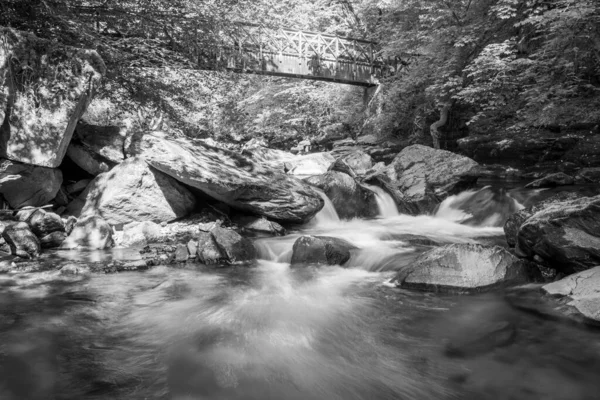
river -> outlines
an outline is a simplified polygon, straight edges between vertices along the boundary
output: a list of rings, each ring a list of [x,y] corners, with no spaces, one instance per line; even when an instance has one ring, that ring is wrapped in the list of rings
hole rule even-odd
[[[255,399],[340,400],[363,399],[505,399],[592,400],[600,397],[600,332],[572,324],[542,318],[510,306],[502,289],[486,294],[456,296],[409,291],[396,288],[388,283],[394,272],[434,245],[462,242],[503,243],[502,219],[540,192],[512,194],[487,190],[464,193],[446,200],[433,216],[398,215],[383,191],[377,192],[381,217],[369,220],[340,221],[330,203],[312,222],[285,237],[260,239],[255,242],[260,259],[254,264],[215,269],[189,263],[184,267],[154,267],[147,271],[112,274],[63,275],[55,271],[33,273],[15,272],[0,275],[0,399]],[[306,234],[342,237],[359,247],[345,267],[290,268],[291,248],[296,237]]]

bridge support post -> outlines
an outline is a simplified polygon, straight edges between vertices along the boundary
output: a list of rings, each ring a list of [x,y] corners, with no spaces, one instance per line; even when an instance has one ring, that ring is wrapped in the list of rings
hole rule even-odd
[[[377,93],[379,92],[381,85],[376,85],[378,86],[373,86],[365,87],[363,93],[363,108],[366,115],[366,116],[370,116],[371,103]]]

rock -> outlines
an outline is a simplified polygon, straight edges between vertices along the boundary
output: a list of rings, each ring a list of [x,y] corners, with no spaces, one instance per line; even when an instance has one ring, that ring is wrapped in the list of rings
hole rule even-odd
[[[283,236],[286,234],[286,230],[279,224],[275,222],[269,220],[265,218],[251,217],[242,217],[244,218],[239,218],[235,221],[241,226],[244,233],[248,233],[256,235],[277,236]]]
[[[73,217],[74,216],[69,216],[65,221],[64,219],[65,227],[65,231],[67,235],[70,235],[74,227],[77,222],[77,218]]]
[[[325,174],[311,177],[306,179],[306,182],[319,188],[327,195],[333,204],[340,218],[348,218],[362,217],[366,218],[378,216],[378,208],[375,194],[371,191],[358,184],[353,178],[346,174],[336,171],[330,171]]]
[[[74,137],[74,142],[82,144],[88,152],[94,153],[114,164],[118,164],[125,160],[124,148],[125,144],[126,134],[123,128],[116,126],[102,126],[89,124],[81,120],[77,125]]]
[[[443,150],[438,150],[420,145],[413,145],[403,149],[388,167],[387,174],[392,184],[396,186],[405,196],[405,202],[410,203],[406,208],[417,208],[420,213],[431,213],[440,202],[449,195],[465,190],[476,183],[478,164],[469,158]]]
[[[61,247],[69,249],[77,248],[100,249],[106,249],[112,247],[113,243],[112,234],[112,228],[106,221],[99,217],[95,216],[91,216],[80,219],[75,223],[71,232],[63,243]]]
[[[55,198],[62,184],[62,174],[60,170],[23,164],[8,160],[2,160],[0,163],[0,193],[9,204],[11,208],[16,209],[28,206],[37,207],[45,205]]]
[[[187,245],[183,244],[179,244],[176,246],[175,255],[175,260],[178,262],[183,262],[187,261],[188,257],[188,250]]]
[[[197,252],[197,257],[198,261],[204,264],[208,265],[212,265],[221,263],[226,261],[215,241],[213,235],[209,232],[200,232],[198,237]]]
[[[342,239],[338,238],[322,236],[302,236],[296,240],[293,246],[291,265],[294,266],[305,264],[341,265],[348,261],[351,255],[350,251],[357,247]]]
[[[50,203],[54,205],[64,209],[69,203],[70,199],[64,188],[64,187],[61,186],[55,197]],[[61,211],[57,211],[59,214],[63,212]]]
[[[547,294],[563,299],[563,304],[568,307],[564,311],[571,315],[574,312],[581,315],[584,319],[596,324],[600,323],[600,265],[593,268],[573,274],[561,280],[543,286],[542,290]]]
[[[161,226],[151,221],[144,221],[142,222],[136,222],[130,223],[124,226],[121,240],[117,244],[122,247],[145,246],[150,243],[152,243],[160,240],[162,236],[162,230]]]
[[[42,248],[46,249],[47,248],[57,248],[61,246],[66,239],[67,235],[65,231],[55,231],[43,236],[39,237],[40,243]]]
[[[91,272],[89,268],[87,267],[74,264],[67,264],[60,268],[59,273],[62,275],[89,275]]]
[[[36,258],[40,255],[41,247],[39,240],[31,231],[28,224],[24,222],[19,222],[7,226],[3,231],[2,236],[6,241],[10,248],[12,254],[24,258]]]
[[[370,155],[361,150],[357,150],[343,156],[336,161],[335,166],[332,166],[331,170],[340,170],[335,168],[338,167],[338,161],[340,161],[351,169],[354,173],[354,174],[363,176],[373,167],[373,163],[372,159]],[[342,170],[341,172],[346,172]]]
[[[335,160],[335,159],[330,153],[313,153],[300,156],[294,156],[294,158],[286,162],[287,173],[291,175],[304,176],[318,175],[326,172]]]
[[[527,188],[540,188],[560,186],[569,185],[573,185],[575,181],[573,177],[561,172],[548,175],[543,178],[534,181],[530,183],[525,186]]]
[[[198,246],[198,242],[193,240],[190,240],[187,244],[188,253],[191,255],[197,255]]]
[[[223,257],[230,263],[249,261],[256,258],[256,251],[252,242],[248,239],[243,237],[233,230],[231,229],[220,227],[216,227],[210,231]]]
[[[531,275],[526,264],[503,248],[498,246],[488,247],[477,244],[453,244],[433,249],[423,254],[408,268],[399,272],[394,281],[397,286],[413,289],[441,292],[467,292],[483,290],[494,286],[528,282]]]
[[[213,148],[200,143],[183,140],[168,140],[152,134],[146,134],[141,142],[141,155],[150,165],[177,180],[200,190],[209,196],[238,209],[262,215],[275,220],[290,222],[306,222],[324,206],[322,198],[308,185],[294,178],[281,173],[272,172],[242,155],[226,150]]]
[[[600,196],[596,196],[563,201],[549,202],[543,205],[542,209],[536,212],[520,226],[517,237],[517,250],[520,255],[532,258],[537,254],[548,266],[568,274],[588,269],[600,264]]]
[[[8,69],[8,79],[0,79],[0,84],[8,88],[9,96],[0,103],[0,109],[9,111],[10,115],[0,115],[0,121],[5,121],[0,130],[0,155],[11,160],[44,167],[55,168],[60,165],[69,145],[77,122],[85,112],[94,92],[106,70],[104,63],[96,51],[63,46],[56,41],[38,38],[34,34],[13,30],[9,28],[0,28],[0,36],[5,38],[5,47],[8,51],[8,59],[19,60]],[[4,64],[4,60],[0,60],[0,64]],[[11,83],[18,82],[18,86]]]
[[[98,175],[101,173],[108,172],[115,164],[109,161],[103,159],[99,156],[90,152],[82,146],[71,144],[67,150],[67,156],[77,165],[85,171],[94,176]]]
[[[325,145],[330,143],[334,141],[341,140],[349,136],[350,133],[348,125],[341,123],[336,123],[325,126],[322,130],[322,133],[314,140],[315,144],[321,145]]]
[[[40,238],[56,231],[65,232],[65,226],[63,221],[60,216],[52,212],[47,211],[43,209],[34,209],[33,212],[26,214],[26,218],[22,219],[25,215],[21,214],[20,220],[29,224],[32,231],[38,238]]]
[[[91,179],[84,179],[76,182],[72,184],[66,186],[66,190],[67,194],[72,195],[74,195],[81,192],[91,183]]]
[[[585,182],[600,183],[600,167],[596,168],[585,168],[580,170],[578,176],[582,178]]]
[[[194,209],[196,201],[192,193],[172,178],[150,167],[141,158],[132,158],[125,161],[106,173],[101,174],[94,179],[77,199],[68,206],[67,213],[76,216],[99,215],[109,223],[114,225],[140,221],[167,222],[187,215]]]

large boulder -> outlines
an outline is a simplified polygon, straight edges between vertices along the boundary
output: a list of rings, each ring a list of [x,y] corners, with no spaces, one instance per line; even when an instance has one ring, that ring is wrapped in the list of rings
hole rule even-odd
[[[330,171],[322,175],[313,176],[306,179],[306,182],[319,188],[329,197],[340,218],[350,218],[361,217],[365,218],[378,216],[378,207],[375,194],[371,191],[359,184],[350,176],[344,173],[336,171]]]
[[[62,175],[61,170],[24,164],[8,160],[0,160],[0,193],[9,204],[11,208],[16,209],[28,206],[37,207],[45,205],[55,198],[62,184]]]
[[[67,213],[77,216],[99,215],[112,225],[125,224],[132,222],[151,221],[158,223],[171,221],[189,214],[195,208],[195,199],[191,192],[174,179],[150,167],[141,158],[131,158],[120,164],[108,172],[98,175],[76,199],[67,207]]]
[[[351,250],[356,249],[355,246],[343,239],[333,237],[319,236],[302,236],[296,240],[293,246],[293,250],[291,262],[292,266],[312,264],[341,265],[348,261],[351,256]]]
[[[483,290],[491,287],[513,283],[521,283],[529,281],[531,274],[527,267],[527,263],[517,258],[505,249],[498,246],[489,247],[478,244],[453,244],[433,249],[423,254],[409,267],[399,272],[394,281],[398,286],[414,289],[433,291],[466,292]]]
[[[573,274],[561,280],[546,285],[542,288],[544,292],[552,296],[559,298],[565,307],[564,311],[571,315],[574,313],[595,324],[600,324],[600,265],[593,268]]]
[[[559,201],[546,203],[543,208],[532,215],[520,226],[517,237],[517,254],[532,258],[538,256],[549,266],[559,271],[571,273],[588,269],[600,264],[600,196],[579,198],[574,200]]]
[[[41,251],[41,246],[39,240],[31,230],[28,224],[24,222],[17,222],[1,228],[3,230],[2,237],[10,247],[11,254],[25,258],[35,258],[39,256]]]
[[[107,249],[113,247],[113,240],[112,235],[113,231],[110,225],[104,220],[96,216],[90,216],[78,220],[74,225],[69,235],[63,243],[61,247],[67,249],[81,248],[92,249]]]
[[[475,184],[477,179],[478,163],[469,158],[448,151],[434,149],[430,147],[419,145],[413,145],[403,149],[388,167],[387,174],[390,180],[405,196],[404,201],[411,204],[407,208],[416,208],[422,213],[427,213],[433,211],[439,202],[449,195],[463,190]]]
[[[209,196],[235,208],[252,212],[276,220],[290,222],[305,222],[314,216],[324,205],[322,198],[306,183],[282,173],[275,172],[264,167],[250,159],[237,153],[182,139],[169,140],[156,134],[146,134],[140,142],[140,154],[151,166],[183,183],[198,189]]]
[[[94,176],[96,176],[104,172],[108,172],[115,164],[106,160],[82,146],[71,143],[67,150],[67,156],[77,165],[85,171]]]
[[[0,35],[3,39],[4,45],[0,51],[0,93],[5,94],[0,96],[0,156],[16,161],[44,167],[55,168],[60,165],[66,152],[78,120],[83,116],[95,90],[106,70],[104,63],[96,51],[79,49],[62,45],[55,41],[41,39],[30,33],[16,31],[9,28],[0,28]]]

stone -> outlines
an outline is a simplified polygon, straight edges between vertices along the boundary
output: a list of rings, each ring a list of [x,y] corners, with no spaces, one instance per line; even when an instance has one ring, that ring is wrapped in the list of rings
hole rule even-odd
[[[337,171],[330,171],[324,174],[307,178],[305,181],[310,184],[315,186],[323,191],[331,201],[340,218],[348,219],[357,217],[368,218],[377,216],[379,212],[375,194],[370,190],[357,183],[351,176]]]
[[[123,227],[123,233],[121,239],[117,244],[122,247],[145,246],[150,243],[159,241],[163,235],[161,226],[151,221],[145,221],[141,222],[133,222],[128,224]]]
[[[50,248],[57,248],[61,246],[66,239],[67,235],[65,231],[55,231],[43,236],[39,237],[41,247],[45,249]]]
[[[212,234],[209,232],[200,232],[198,237],[197,252],[197,257],[198,261],[204,264],[209,265],[213,265],[221,263],[226,261],[215,241]]]
[[[75,264],[67,264],[60,268],[59,273],[62,275],[68,275],[66,276],[73,275],[89,275],[91,272],[89,268],[87,267]]]
[[[90,152],[82,146],[71,144],[67,150],[67,156],[77,165],[85,171],[94,176],[98,175],[101,173],[108,172],[115,164],[108,161],[104,160],[99,156]]]
[[[43,209],[36,209],[24,219],[20,219],[20,220],[29,224],[32,231],[38,238],[40,238],[56,231],[65,232],[65,226],[63,221],[60,216],[52,212],[47,211]]]
[[[30,229],[28,224],[24,222],[19,222],[6,226],[2,234],[2,236],[6,241],[10,248],[12,254],[24,258],[29,258],[31,259],[36,258],[40,255],[41,247],[39,240]]]
[[[0,60],[1,67],[9,60],[20,60],[9,68],[0,68],[5,76],[0,76],[0,90],[8,89],[8,96],[0,105],[2,112],[0,120],[0,156],[11,160],[33,165],[51,168],[57,168],[63,160],[77,123],[84,113],[106,70],[105,64],[96,51],[65,46],[56,41],[38,38],[33,34],[0,27],[0,34],[5,40],[4,49],[8,51]],[[21,83],[14,86],[13,82]]]
[[[519,255],[531,258],[537,255],[544,261],[547,266],[568,274],[588,269],[600,264],[600,196],[594,196],[562,201],[548,202],[538,211],[534,213],[520,226],[517,237],[517,245],[516,249]]]
[[[527,188],[542,188],[560,186],[568,185],[572,185],[576,182],[574,178],[562,172],[558,172],[546,176],[540,179],[534,181],[530,183],[525,186]]]
[[[76,217],[72,216],[69,216],[65,221],[64,219],[65,228],[65,232],[66,232],[68,236],[72,231],[74,227],[77,222],[78,221]]]
[[[205,194],[234,208],[261,215],[274,220],[299,223],[307,221],[323,207],[324,201],[310,186],[295,178],[285,174],[271,171],[245,156],[229,151],[208,146],[191,140],[177,139],[170,140],[155,134],[146,134],[140,142],[141,156],[153,167],[185,184],[200,190]]]
[[[51,200],[55,198],[62,184],[62,175],[61,170],[28,165],[8,160],[0,160],[0,193],[13,209],[17,209],[28,206],[39,207],[48,204]]]
[[[287,174],[299,176],[308,176],[321,174],[326,172],[334,162],[335,158],[329,153],[312,153],[295,157],[285,162]]]
[[[75,223],[71,232],[62,244],[61,248],[71,249],[76,248],[99,249],[107,249],[113,246],[112,232],[113,233],[111,226],[106,221],[99,217],[95,216],[91,216],[80,219]]]
[[[363,176],[373,167],[373,163],[372,159],[370,155],[361,150],[356,150],[352,152],[339,158],[336,162],[341,161],[353,171],[357,175]]]
[[[198,246],[198,242],[192,239],[187,244],[188,253],[195,256],[197,254]]]
[[[91,183],[91,179],[83,179],[71,184],[66,186],[66,191],[69,195],[73,195],[77,194],[81,192]]]
[[[97,215],[103,218],[109,223],[115,225],[143,221],[151,221],[156,223],[167,222],[186,216],[195,208],[196,200],[191,192],[174,179],[149,166],[141,158],[132,158],[125,161],[106,173],[100,174],[91,182],[83,193],[67,207],[67,213],[77,217],[82,216]]]
[[[563,310],[569,314],[575,313],[578,314],[588,321],[596,324],[600,323],[600,265],[596,267],[570,275],[558,281],[546,285],[541,289],[547,294],[562,299],[563,303],[567,308]]]
[[[225,259],[230,263],[250,261],[256,258],[256,251],[251,240],[243,237],[233,230],[228,228],[216,227],[211,230],[211,233],[217,245]]]
[[[175,260],[178,262],[183,262],[187,261],[189,255],[187,245],[183,244],[179,244],[176,246],[175,255]]]
[[[435,248],[419,256],[411,266],[400,271],[394,279],[397,286],[405,288],[439,292],[458,292],[456,293],[479,291],[500,285],[504,285],[529,282],[533,272],[528,270],[528,265],[502,247],[497,246],[489,247],[478,244],[453,244]]]
[[[283,236],[286,234],[286,230],[279,224],[275,222],[269,220],[265,218],[253,217],[243,217],[236,220],[236,221],[242,228],[242,232],[260,236]]]
[[[115,164],[118,164],[125,160],[125,155],[124,150],[126,137],[126,133],[124,129],[118,126],[103,126],[91,124],[81,120],[77,125],[73,141],[84,146],[87,151],[94,153],[100,156],[104,159]]]
[[[346,138],[350,135],[350,130],[348,125],[343,123],[335,123],[326,126],[322,128],[322,133],[314,140],[314,144],[325,145],[337,140],[341,140]]]
[[[295,241],[293,248],[291,264],[293,266],[311,264],[342,265],[350,259],[351,255],[351,251],[358,248],[344,239],[322,236],[302,236]]]
[[[434,149],[430,147],[419,145],[413,145],[405,148],[397,155],[389,166],[386,172],[390,182],[402,192],[405,197],[404,201],[410,204],[404,208],[416,208],[421,213],[431,213],[439,203],[448,196],[472,187],[477,180],[478,163],[471,159],[448,151]]]

